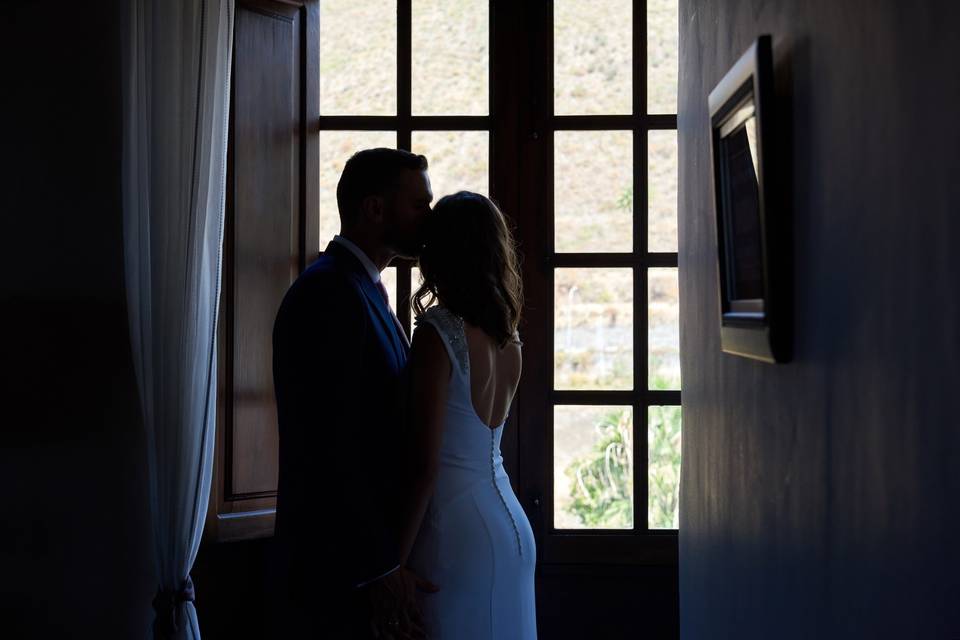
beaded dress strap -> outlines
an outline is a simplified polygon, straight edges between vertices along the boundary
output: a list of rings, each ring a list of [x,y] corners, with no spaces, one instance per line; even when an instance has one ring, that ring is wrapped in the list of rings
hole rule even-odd
[[[469,370],[469,353],[464,330],[464,320],[444,307],[436,306],[427,310],[415,320],[415,325],[419,326],[427,321],[434,326],[451,349],[462,373],[467,374]]]

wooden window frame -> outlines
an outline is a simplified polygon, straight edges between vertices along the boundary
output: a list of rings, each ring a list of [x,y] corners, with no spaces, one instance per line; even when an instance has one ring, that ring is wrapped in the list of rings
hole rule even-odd
[[[521,3],[504,0],[489,0],[489,115],[420,116],[411,114],[412,34],[411,0],[398,0],[397,114],[380,116],[323,115],[319,107],[319,8],[316,0],[288,3],[301,11],[304,54],[301,65],[304,94],[301,103],[306,135],[301,138],[302,213],[298,263],[301,272],[322,250],[319,234],[319,131],[396,131],[398,148],[410,150],[413,131],[488,131],[490,195],[513,221],[524,262],[525,314],[521,329],[528,361],[501,445],[514,488],[535,529],[540,566],[619,564],[677,566],[677,530],[647,530],[647,409],[651,406],[679,406],[681,392],[648,390],[647,277],[649,268],[678,268],[677,253],[648,253],[647,215],[648,131],[677,129],[676,114],[646,114],[646,1],[632,0],[633,89],[631,115],[553,115],[553,3]],[[553,528],[553,409],[554,405],[625,405],[634,409],[634,461],[645,461],[634,465],[635,511],[644,526],[629,530],[558,530]],[[620,267],[634,270],[634,391],[558,391],[553,389],[554,269],[565,267]],[[619,130],[633,133],[633,252],[616,253],[554,253],[554,132],[570,130]],[[230,457],[223,420],[229,417],[222,404],[207,538],[226,540],[272,536],[276,495],[248,496],[242,509],[228,488]],[[405,331],[410,332],[411,261],[397,261],[397,312]]]
[[[320,113],[317,117],[317,131],[374,131],[395,132],[397,136],[397,148],[410,151],[412,146],[412,132],[417,131],[486,131],[492,141],[490,105],[488,100],[488,115],[412,115],[412,0],[397,0],[397,113],[393,115],[365,116],[339,115],[324,115]],[[397,270],[397,315],[407,335],[411,336],[410,302],[412,291],[411,274],[415,261],[397,259],[392,264]],[[488,72],[489,87],[493,81],[492,64]],[[492,166],[487,177],[492,189]]]
[[[204,541],[225,542],[270,537],[274,531],[277,489],[243,493],[233,486],[235,465],[260,464],[258,459],[245,458],[238,460],[234,445],[236,434],[234,420],[235,404],[245,391],[234,388],[234,370],[249,363],[235,363],[236,280],[235,213],[237,184],[234,175],[236,147],[238,141],[234,139],[234,107],[237,88],[237,58],[235,45],[232,66],[230,133],[228,140],[222,286],[220,323],[218,329],[217,425],[214,448],[213,474],[204,530]],[[235,16],[241,11],[248,11],[291,25],[296,52],[294,77],[299,93],[295,115],[295,130],[291,132],[296,157],[292,172],[297,178],[298,190],[290,195],[295,205],[291,222],[292,239],[289,246],[291,265],[300,274],[318,252],[319,184],[311,177],[319,174],[318,139],[310,134],[310,115],[316,112],[319,94],[318,0],[238,0]]]
[[[680,406],[681,391],[648,390],[647,276],[649,268],[678,268],[678,253],[648,252],[647,213],[648,131],[677,130],[677,114],[647,114],[646,0],[632,1],[633,90],[631,115],[553,115],[553,3],[519,3],[495,0],[489,2],[489,110],[487,116],[419,116],[411,114],[412,32],[411,0],[397,0],[397,114],[382,116],[318,115],[318,130],[395,131],[398,148],[410,150],[412,131],[488,131],[490,195],[513,220],[525,259],[524,282],[527,298],[523,328],[528,363],[502,445],[515,489],[537,532],[538,561],[545,564],[608,564],[677,565],[677,531],[646,529],[648,464],[634,464],[635,511],[645,526],[630,530],[558,530],[553,528],[553,446],[552,429],[554,405],[620,405],[634,408],[634,461],[648,460],[646,431],[648,406]],[[553,292],[553,269],[564,267],[625,267],[634,270],[634,391],[556,391],[553,385]],[[628,253],[554,253],[553,133],[568,130],[619,130],[633,132],[634,250]],[[404,329],[410,334],[411,261],[397,261],[397,311]]]
[[[647,274],[650,267],[678,268],[678,253],[648,253],[647,213],[648,131],[677,129],[677,114],[647,114],[647,13],[645,0],[632,1],[633,92],[631,115],[554,115],[553,3],[535,3],[525,21],[532,23],[530,84],[536,95],[525,118],[532,123],[527,138],[523,179],[529,187],[519,200],[530,219],[520,225],[520,238],[526,254],[525,284],[527,296],[525,344],[528,364],[533,353],[539,366],[527,367],[519,396],[519,449],[524,452],[521,501],[536,526],[540,565],[604,564],[677,566],[678,530],[650,530],[647,525],[648,479],[647,420],[648,406],[680,406],[681,391],[648,390]],[[618,405],[632,407],[634,414],[634,483],[635,528],[630,531],[602,529],[565,530],[553,528],[553,407],[559,405]],[[559,391],[554,389],[554,269],[566,267],[617,267],[633,269],[634,305],[634,391]],[[614,130],[633,132],[633,251],[628,253],[556,253],[554,249],[554,135],[555,131]]]

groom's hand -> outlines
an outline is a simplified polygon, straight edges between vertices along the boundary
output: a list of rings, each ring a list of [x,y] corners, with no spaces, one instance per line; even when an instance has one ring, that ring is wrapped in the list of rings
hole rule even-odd
[[[426,640],[427,636],[421,611],[416,599],[416,589],[428,592],[437,592],[439,587],[418,576],[406,567],[402,567],[365,587],[370,607],[370,629],[373,637],[382,640]]]

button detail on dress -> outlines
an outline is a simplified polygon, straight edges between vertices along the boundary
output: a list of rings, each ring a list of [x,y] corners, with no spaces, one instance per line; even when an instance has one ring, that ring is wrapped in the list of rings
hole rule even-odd
[[[490,457],[491,467],[491,477],[493,485],[508,516],[514,531],[517,542],[519,554],[521,558],[523,555],[521,540],[518,526],[514,517],[508,506],[504,497],[496,481],[495,448],[495,430],[490,429],[491,439]]]

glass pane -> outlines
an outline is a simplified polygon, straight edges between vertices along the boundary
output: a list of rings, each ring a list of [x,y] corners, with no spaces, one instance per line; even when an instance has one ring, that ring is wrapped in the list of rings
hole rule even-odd
[[[555,388],[561,390],[596,389],[633,390],[633,274],[630,268],[555,268],[554,356]]]
[[[632,407],[616,406],[554,406],[554,527],[560,529],[631,529],[634,523],[633,502],[633,413]]]
[[[411,289],[414,293],[422,283],[422,275],[418,266],[412,266],[411,269]]]
[[[649,529],[679,529],[679,496],[681,461],[681,406],[655,406],[648,408],[648,525]]]
[[[556,131],[554,139],[555,159],[554,183],[555,221],[555,251],[560,252],[631,252],[633,247],[633,176],[632,131]]]
[[[677,229],[678,183],[678,159],[677,132],[673,130],[664,131],[654,130],[648,132],[648,250],[652,252],[669,252],[674,253],[678,251]]]
[[[319,182],[319,239],[321,251],[325,248],[327,243],[340,230],[340,223],[336,197],[337,184],[346,162],[354,153],[362,149],[378,147],[396,147],[396,133],[384,131],[320,131],[318,136],[320,161]]]
[[[320,5],[320,114],[325,115],[395,115],[397,111],[397,17],[396,0],[367,0],[363,2],[352,0],[324,0]]]
[[[678,273],[676,268],[653,268],[648,271],[648,341],[649,357],[648,362],[649,388],[655,390],[680,390],[681,377],[679,353],[679,308]]]
[[[390,298],[390,307],[396,314],[397,310],[397,267],[389,267],[381,272],[381,278]]]
[[[560,115],[593,114],[632,114],[632,0],[554,0],[554,113]]]
[[[422,276],[418,267],[414,266],[411,269],[411,296],[416,293],[419,287],[422,283]],[[415,313],[413,309],[413,303],[411,298],[410,306],[409,310],[411,322],[412,327],[415,316]],[[429,294],[428,297],[424,299],[424,303],[428,303],[427,308],[437,305],[437,300],[430,301]]]
[[[647,104],[648,113],[665,114],[675,114],[677,110],[679,29],[678,0],[647,0],[647,75],[648,93]]]
[[[489,0],[415,0],[412,4],[412,113],[416,115],[484,115],[488,114],[489,16]]]
[[[474,191],[485,195],[489,195],[489,152],[488,133],[484,131],[414,131],[411,140],[413,152],[425,155],[429,163],[429,174],[435,203],[443,196],[462,190]]]

